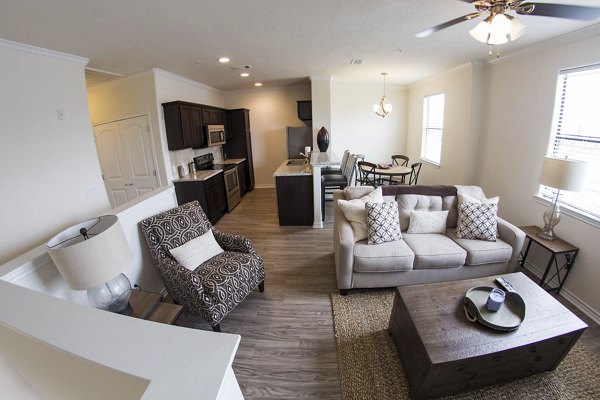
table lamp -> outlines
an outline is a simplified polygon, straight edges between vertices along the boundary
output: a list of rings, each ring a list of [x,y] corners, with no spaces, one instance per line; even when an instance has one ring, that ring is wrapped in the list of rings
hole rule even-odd
[[[131,292],[131,285],[129,279],[122,273],[131,263],[133,255],[116,216],[112,215],[107,215],[91,219],[71,227],[61,232],[51,239],[47,245],[49,254],[63,278],[73,290],[87,290],[87,295],[91,305],[97,308],[123,314],[131,314],[129,299]]]
[[[545,212],[543,218],[544,222],[544,226],[537,234],[540,238],[551,241],[556,240],[557,237],[552,229],[560,222],[561,217],[559,203],[560,190],[575,191],[580,191],[584,189],[585,177],[585,173],[587,165],[585,162],[547,157],[545,157],[539,182],[541,184],[557,190],[556,195],[553,202]]]

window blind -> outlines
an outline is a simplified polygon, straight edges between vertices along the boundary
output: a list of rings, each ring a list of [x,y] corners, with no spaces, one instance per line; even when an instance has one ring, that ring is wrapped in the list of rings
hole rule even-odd
[[[559,71],[556,101],[548,155],[557,158],[567,158],[575,160],[585,161],[589,164],[585,190],[579,193],[569,192],[561,192],[561,202],[596,218],[600,219],[600,174],[596,173],[600,170],[600,64]],[[542,186],[540,192],[541,196],[552,198],[552,189]]]
[[[440,166],[441,156],[443,131],[444,109],[444,93],[439,94],[429,95],[424,98],[423,115],[423,126],[421,152],[421,159]]]

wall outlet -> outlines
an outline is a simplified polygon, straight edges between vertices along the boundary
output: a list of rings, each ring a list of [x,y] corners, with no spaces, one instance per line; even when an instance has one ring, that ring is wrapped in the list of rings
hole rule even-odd
[[[91,197],[96,195],[98,190],[96,185],[89,185],[85,186],[85,191],[87,195]]]

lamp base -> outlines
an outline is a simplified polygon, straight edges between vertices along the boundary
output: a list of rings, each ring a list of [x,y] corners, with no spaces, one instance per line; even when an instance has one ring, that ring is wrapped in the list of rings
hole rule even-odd
[[[544,228],[540,229],[540,231],[536,235],[542,239],[549,241],[553,241],[557,239],[556,235],[553,231],[552,227],[545,226]]]
[[[87,294],[90,304],[96,308],[104,310],[127,315],[131,313],[131,307],[129,303],[129,300],[131,292],[131,285],[129,279],[122,273],[116,277],[109,281],[92,289],[88,289]]]

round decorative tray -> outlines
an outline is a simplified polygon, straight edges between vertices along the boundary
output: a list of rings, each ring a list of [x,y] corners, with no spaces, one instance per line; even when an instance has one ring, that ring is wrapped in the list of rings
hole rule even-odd
[[[377,168],[380,169],[389,169],[393,166],[390,164],[377,164]]]
[[[504,302],[498,311],[492,312],[487,309],[486,304],[489,295],[493,288],[481,286],[470,289],[466,294],[463,300],[465,312],[468,319],[473,322],[477,321],[490,328],[502,331],[511,331],[517,329],[525,318],[526,306],[521,296],[515,292],[506,292],[506,297]]]

